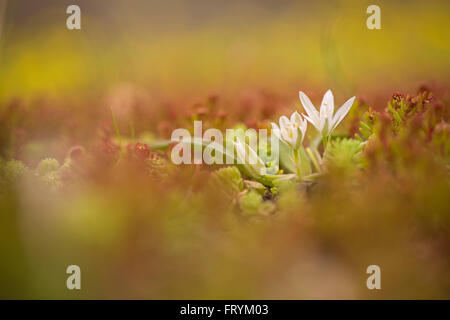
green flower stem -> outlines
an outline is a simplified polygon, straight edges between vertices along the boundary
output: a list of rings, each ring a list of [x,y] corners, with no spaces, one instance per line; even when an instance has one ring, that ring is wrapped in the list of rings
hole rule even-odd
[[[318,160],[309,147],[308,149],[307,147],[306,151],[310,158],[317,172],[321,173],[321,168],[319,164]]]
[[[300,168],[299,161],[300,163],[299,159],[300,155],[299,157],[299,149],[294,149],[296,150],[293,150],[294,155],[294,159],[297,172],[297,174],[300,180],[301,180],[302,176],[302,174]]]
[[[323,146],[323,150],[324,148],[323,154],[325,154],[327,146],[330,140],[330,137],[332,136],[328,135],[327,136],[323,136],[322,138]]]

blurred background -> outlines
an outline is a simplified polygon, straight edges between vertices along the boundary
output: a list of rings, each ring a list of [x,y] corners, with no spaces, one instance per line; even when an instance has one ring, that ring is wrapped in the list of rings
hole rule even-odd
[[[395,91],[410,93],[432,90],[441,100],[435,109],[448,117],[448,92],[450,77],[450,1],[384,1],[200,0],[194,1],[120,0],[0,0],[0,176],[0,298],[220,298],[224,299],[375,298],[450,298],[450,223],[448,195],[448,152],[436,162],[433,151],[414,133],[383,142],[381,165],[355,181],[332,175],[314,192],[289,190],[275,202],[271,201],[237,205],[208,184],[210,168],[172,168],[163,152],[134,143],[164,140],[176,127],[190,127],[195,119],[204,120],[204,127],[230,128],[237,124],[262,128],[279,116],[300,109],[298,90],[306,92],[317,106],[327,88],[333,90],[337,107],[354,94],[358,102],[338,130],[349,136],[368,107],[383,111]],[[370,263],[382,266],[382,291],[367,291],[365,270]],[[66,290],[66,266],[77,263],[82,269],[82,291]],[[66,8],[73,3],[81,7],[81,30],[66,29]],[[368,30],[366,8],[373,3],[381,6],[381,30]],[[116,161],[119,152],[110,107],[115,115],[118,129],[134,158]],[[150,165],[151,179],[139,159],[142,155]],[[448,130],[448,123],[440,122],[439,133]],[[384,153],[392,145],[392,154]]]
[[[393,89],[411,89],[426,81],[448,81],[450,69],[448,1],[375,1],[381,8],[381,30],[369,30],[366,26],[366,10],[372,1],[313,1],[276,0],[186,1],[177,0],[163,1],[74,1],[56,0],[28,1],[2,1],[0,98],[4,100],[15,96],[28,97],[39,94],[68,95],[78,96],[85,92],[100,92],[118,83],[130,82],[144,86],[153,94],[200,95],[215,91],[231,93],[250,87],[269,88],[274,91],[292,94],[300,88],[320,87],[323,92],[328,88],[347,94],[372,93],[382,87]],[[66,7],[71,4],[79,4],[82,16],[82,29],[73,31],[66,29]]]

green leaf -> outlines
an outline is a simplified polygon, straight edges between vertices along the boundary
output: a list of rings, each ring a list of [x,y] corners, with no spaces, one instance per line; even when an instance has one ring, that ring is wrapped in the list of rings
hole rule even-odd
[[[295,173],[296,171],[296,166],[294,160],[293,162],[294,157],[293,150],[288,146],[286,144],[279,140],[279,156],[280,168],[284,170],[285,172],[290,173]]]
[[[297,166],[298,166],[300,170],[301,176],[302,177],[309,175],[312,173],[312,169],[311,167],[310,160],[307,155],[304,148],[302,147],[297,150],[297,151],[299,155],[298,160]]]

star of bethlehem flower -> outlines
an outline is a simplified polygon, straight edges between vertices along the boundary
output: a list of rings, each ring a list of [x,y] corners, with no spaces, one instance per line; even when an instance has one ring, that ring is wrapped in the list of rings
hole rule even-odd
[[[298,149],[301,145],[303,141],[306,132],[307,126],[307,120],[306,122],[296,110],[291,116],[290,119],[285,116],[281,116],[279,120],[279,128],[275,122],[271,123],[273,133],[277,138],[285,143],[294,149]]]
[[[318,112],[307,96],[300,90],[299,95],[302,104],[307,114],[302,116],[308,121],[321,133],[323,137],[328,137],[331,133],[344,118],[347,114],[353,104],[355,97],[353,97],[348,100],[334,113],[334,98],[330,89],[325,94],[321,103],[320,112]]]

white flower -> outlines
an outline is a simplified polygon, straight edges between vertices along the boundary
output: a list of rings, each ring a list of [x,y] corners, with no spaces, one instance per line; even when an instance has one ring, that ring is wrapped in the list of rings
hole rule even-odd
[[[256,151],[246,144],[245,144],[237,137],[236,141],[232,141],[235,148],[237,157],[237,164],[242,164],[245,169],[250,176],[256,178],[262,175],[266,174],[266,167],[264,163],[261,158],[257,155]]]
[[[320,114],[316,109],[309,99],[303,92],[299,91],[299,96],[305,110],[308,116],[303,115],[305,119],[309,121],[323,136],[328,136],[332,132],[348,113],[355,99],[355,96],[346,101],[337,111],[334,115],[334,99],[331,90],[328,90],[325,94],[322,101],[320,109]]]
[[[273,133],[276,137],[290,146],[294,149],[297,149],[302,144],[306,131],[307,127],[307,123],[300,115],[296,110],[291,116],[290,119],[285,116],[281,116],[279,120],[279,128],[276,123],[271,123]]]

